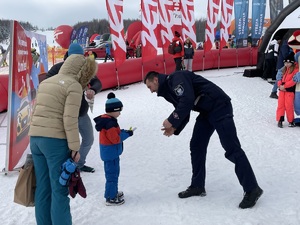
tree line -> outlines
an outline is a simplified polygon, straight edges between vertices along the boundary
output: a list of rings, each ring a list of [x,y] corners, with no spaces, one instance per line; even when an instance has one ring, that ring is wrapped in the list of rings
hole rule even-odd
[[[80,22],[79,22],[72,26],[75,30],[82,26],[87,26],[88,28],[88,36],[90,37],[94,34],[96,33],[101,34],[106,33],[110,33],[110,28],[108,20],[104,19],[94,19],[90,21]],[[11,20],[0,19],[0,43],[5,42],[9,43],[10,31],[10,22]],[[196,35],[197,42],[202,41],[204,41],[205,37],[205,31],[206,19],[199,19],[195,21]],[[46,29],[42,28],[39,28],[35,26],[28,22],[25,22],[19,21],[20,25],[26,30],[31,31],[41,30],[43,31]],[[126,31],[131,23],[132,23],[139,20],[137,19],[125,19],[123,22],[124,26],[124,30]],[[47,28],[47,30],[54,30],[54,28],[50,27],[51,28]]]

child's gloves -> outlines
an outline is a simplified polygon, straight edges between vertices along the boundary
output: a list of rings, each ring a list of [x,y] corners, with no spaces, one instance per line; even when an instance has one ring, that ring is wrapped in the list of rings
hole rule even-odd
[[[133,134],[133,130],[126,130],[125,132],[129,134],[129,136],[132,136]]]
[[[75,172],[76,166],[74,162],[70,157],[66,162],[63,163],[61,167],[62,171],[61,175],[59,179],[60,184],[63,186],[67,186],[69,185],[70,177],[71,179],[71,174]]]

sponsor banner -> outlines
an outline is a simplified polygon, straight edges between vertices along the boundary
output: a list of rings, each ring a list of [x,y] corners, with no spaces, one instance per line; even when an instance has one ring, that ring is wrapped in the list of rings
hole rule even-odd
[[[233,10],[233,0],[221,0],[221,14],[220,33],[220,50],[227,45],[228,39],[229,39],[229,35],[231,23],[232,14]]]
[[[182,33],[182,25],[181,20],[182,22],[181,5],[181,0],[173,0],[173,18],[172,31],[173,35],[175,31],[178,31],[181,35]]]
[[[106,0],[106,5],[109,17],[110,30],[111,36],[112,45],[114,50],[115,65],[118,67],[126,60],[126,45],[124,35],[123,14],[123,0]]]
[[[205,39],[204,50],[205,52],[211,50],[212,47],[215,40],[216,29],[218,21],[217,19],[218,17],[220,0],[208,0],[207,13],[207,19],[205,31]]]
[[[160,41],[161,39],[163,55],[167,54],[168,50],[167,50],[170,43],[171,43],[173,36],[172,28],[173,26],[173,9],[174,9],[172,0],[159,0],[158,3],[158,9],[159,23],[160,37],[161,35]]]
[[[9,101],[8,118],[8,133],[7,135],[8,139],[7,150],[8,154],[7,161],[7,170],[9,171],[13,170],[21,158],[24,152],[28,148],[29,142],[28,132],[29,130],[29,125],[36,97],[37,90],[39,85],[39,80],[38,78],[39,74],[44,73],[48,70],[48,58],[46,36],[24,30],[17,21],[13,21],[12,44],[12,62],[10,66],[9,93],[10,97]]]
[[[269,0],[270,15],[271,23],[275,20],[278,15],[282,10],[283,8],[283,0]]]
[[[249,0],[235,0],[234,2],[235,22],[235,33],[236,43],[236,47],[240,48],[241,47],[247,47],[248,45],[248,16]]]
[[[265,16],[266,4],[266,0],[252,0],[252,17],[251,30],[252,46],[257,46],[259,39],[261,38],[263,29]]]
[[[160,35],[158,23],[158,4],[157,0],[142,0],[141,2],[142,14],[142,30],[141,35],[142,47],[142,51],[148,54],[142,54],[142,61],[145,62],[153,59],[156,58],[157,54],[158,43],[158,39],[160,39]]]
[[[76,30],[73,30],[71,36],[71,43],[74,43],[75,42],[79,44],[84,48],[87,45],[88,41],[88,27],[86,26],[82,26]]]
[[[185,42],[186,38],[190,38],[191,41],[194,47],[196,47],[196,31],[195,27],[194,8],[194,1],[192,0],[181,0],[181,11],[182,19],[181,17],[182,25],[182,37]]]

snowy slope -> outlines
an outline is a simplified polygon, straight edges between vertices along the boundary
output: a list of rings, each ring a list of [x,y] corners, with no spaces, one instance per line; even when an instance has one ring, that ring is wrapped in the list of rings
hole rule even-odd
[[[98,135],[95,130],[95,142],[87,159],[87,165],[95,167],[96,172],[92,174],[82,172],[82,177],[87,190],[88,197],[84,199],[79,196],[71,200],[71,206],[74,225],[122,225],[254,225],[300,225],[299,164],[300,150],[299,141],[300,127],[289,128],[285,122],[283,129],[278,128],[275,119],[277,101],[268,97],[270,93],[272,86],[260,78],[246,78],[242,76],[244,67],[198,72],[217,84],[228,93],[232,100],[238,134],[241,143],[253,167],[260,185],[264,190],[264,194],[253,209],[239,210],[238,205],[242,198],[243,192],[235,175],[233,164],[224,158],[224,152],[215,133],[209,145],[207,161],[206,197],[194,197],[180,200],[177,196],[178,192],[183,190],[190,184],[191,170],[189,151],[189,141],[197,113],[193,112],[190,122],[182,133],[177,137],[165,137],[160,130],[163,120],[168,117],[173,108],[169,103],[153,94],[141,83],[130,85],[128,89],[116,91],[116,96],[124,103],[124,108],[119,119],[120,127],[126,129],[133,125],[138,128],[132,137],[124,142],[125,149],[121,159],[121,171],[119,183],[119,189],[125,192],[125,205],[114,207],[107,207],[103,198],[105,180],[103,170],[103,162],[99,159]],[[0,173],[0,218],[1,224],[14,225],[35,224],[34,208],[26,208],[13,203],[13,192],[17,177],[17,173],[12,173],[6,176]],[[104,106],[109,90],[97,94],[92,118],[104,112]],[[0,127],[0,166],[4,167],[5,163],[5,127]],[[7,124],[6,113],[1,113],[0,122],[4,119],[2,126]]]

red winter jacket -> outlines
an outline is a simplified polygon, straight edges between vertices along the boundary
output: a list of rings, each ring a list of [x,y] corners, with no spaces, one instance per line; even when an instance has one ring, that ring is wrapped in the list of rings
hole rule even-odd
[[[176,52],[173,56],[173,58],[180,58],[184,56],[184,45],[182,39],[179,37],[175,36],[172,40],[172,42],[175,42],[177,47],[178,45],[179,47],[179,43],[181,44],[182,50],[181,52],[177,53]]]

